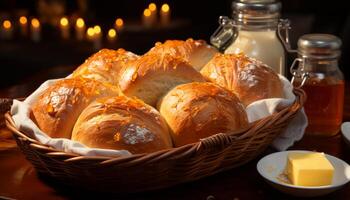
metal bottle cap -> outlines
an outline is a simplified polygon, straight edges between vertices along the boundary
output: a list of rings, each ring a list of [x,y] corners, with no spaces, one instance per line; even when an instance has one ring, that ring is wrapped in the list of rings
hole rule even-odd
[[[298,53],[303,57],[310,57],[318,59],[325,59],[338,58],[340,55],[341,40],[337,37],[333,35],[327,34],[306,34],[301,37],[298,41]]]
[[[267,26],[276,26],[278,22],[280,15],[281,8],[282,6],[280,1],[274,0],[238,0],[232,2],[233,15],[233,19],[239,24],[243,25],[262,26],[266,27]]]

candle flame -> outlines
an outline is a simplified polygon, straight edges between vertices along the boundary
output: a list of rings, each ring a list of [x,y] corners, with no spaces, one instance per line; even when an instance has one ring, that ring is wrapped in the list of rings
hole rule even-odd
[[[162,12],[166,12],[164,13],[169,12],[170,8],[168,4],[163,4],[161,8]]]
[[[95,34],[100,34],[101,32],[101,27],[97,25],[95,26],[94,26],[93,30]]]
[[[115,22],[116,26],[119,27],[123,26],[124,23],[122,18],[117,18]]]
[[[116,37],[116,33],[115,29],[111,28],[113,29],[109,29],[108,34],[109,37],[111,38],[115,38]]]
[[[91,27],[87,29],[87,35],[91,37],[95,34],[94,28]]]
[[[60,24],[63,26],[68,26],[69,22],[67,18],[66,17],[62,17],[60,20]]]
[[[6,29],[10,29],[12,26],[11,22],[9,20],[5,20],[3,23],[3,27]]]
[[[78,18],[76,22],[76,26],[79,28],[83,28],[85,25],[85,23],[83,19],[82,18]]]
[[[31,21],[31,25],[35,28],[38,28],[40,25],[40,23],[38,19],[37,18],[33,18]]]
[[[157,7],[155,3],[150,3],[148,7],[148,9],[152,12],[156,11]]]
[[[27,24],[27,18],[25,16],[21,16],[19,19],[20,24],[24,25]]]
[[[151,11],[149,9],[145,9],[143,13],[143,14],[145,17],[149,17],[151,15]]]

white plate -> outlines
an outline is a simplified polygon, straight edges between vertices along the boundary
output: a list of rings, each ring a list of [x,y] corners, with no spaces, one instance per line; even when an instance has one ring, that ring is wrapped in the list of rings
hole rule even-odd
[[[284,151],[271,154],[266,156],[259,161],[257,165],[257,169],[261,176],[267,180],[267,182],[277,189],[285,193],[290,194],[295,196],[306,197],[311,197],[324,195],[332,192],[340,188],[350,181],[350,166],[345,162],[333,156],[326,154],[325,155],[330,162],[331,162],[335,169],[333,178],[332,185],[314,187],[298,186],[292,185],[285,182],[281,181],[281,175],[285,169],[287,161],[287,157],[289,153],[293,152],[306,153],[311,151]]]
[[[350,145],[350,122],[344,122],[341,126],[341,131],[344,139],[347,144]]]

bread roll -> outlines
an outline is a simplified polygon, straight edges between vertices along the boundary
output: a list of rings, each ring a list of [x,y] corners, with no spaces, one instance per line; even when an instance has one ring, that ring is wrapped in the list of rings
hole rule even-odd
[[[108,49],[103,49],[98,52],[94,54],[90,57],[81,65],[73,72],[73,77],[80,77],[89,78],[111,84],[116,85],[118,84],[119,72],[129,61],[134,60],[138,58],[138,56],[134,54],[123,49],[114,50]]]
[[[213,47],[209,45],[203,40],[199,40],[187,39],[186,41],[178,40],[168,40],[162,44],[162,43],[158,42],[148,53],[163,54],[171,54],[182,58],[191,64],[195,69],[199,71],[218,51]]]
[[[63,79],[48,87],[38,98],[31,107],[33,117],[39,128],[53,138],[71,138],[71,132],[76,121],[83,109],[92,101],[99,97],[119,95],[119,91],[116,87],[99,82],[91,79],[76,78],[74,79]]]
[[[125,96],[117,96],[119,97],[105,98],[98,99],[92,103],[83,111],[74,127],[72,136],[72,140],[78,141],[89,147],[99,148],[120,150],[124,149],[129,151],[134,154],[141,153],[148,153],[173,147],[171,141],[167,125],[163,118],[160,115],[157,110],[139,100],[129,98]]]
[[[204,77],[187,63],[186,61],[168,54],[163,54],[159,55],[155,54],[149,54],[141,57],[137,60],[133,62],[127,67],[124,68],[120,78],[119,85],[121,89],[127,96],[131,97],[135,96],[141,99],[146,103],[152,106],[156,106],[157,101],[171,89],[177,85],[190,82],[198,82],[205,81]]]
[[[243,105],[235,95],[231,92],[212,83],[191,83],[180,85],[176,87],[164,96],[159,105],[159,110],[161,114],[167,122],[170,128],[173,141],[176,147],[196,142],[203,138],[219,133],[225,133],[246,127],[248,126],[247,115]]]
[[[211,81],[235,93],[244,104],[246,106],[255,101],[268,98],[284,98],[282,84],[277,74],[269,67],[261,62],[241,54],[216,54],[212,60],[201,70],[202,75],[209,79]]]

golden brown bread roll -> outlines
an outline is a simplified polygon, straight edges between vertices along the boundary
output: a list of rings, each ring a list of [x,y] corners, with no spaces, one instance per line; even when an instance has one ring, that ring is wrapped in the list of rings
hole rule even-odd
[[[120,88],[127,96],[132,97],[134,96],[139,98],[151,106],[156,106],[158,100],[171,89],[177,85],[190,82],[198,82],[205,81],[204,77],[187,63],[186,61],[168,54],[156,55],[158,54],[149,54],[141,57],[137,60],[133,62],[127,67],[123,68],[123,69],[119,83]]]
[[[89,78],[111,84],[116,85],[118,84],[119,72],[129,61],[135,60],[139,57],[134,54],[123,49],[114,50],[108,49],[103,49],[98,52],[94,54],[90,57],[81,65],[73,72],[72,77],[80,77]]]
[[[261,62],[241,54],[216,54],[212,60],[201,70],[202,75],[209,79],[211,81],[235,93],[244,104],[246,106],[255,101],[268,98],[282,98],[284,97],[282,84],[277,74],[269,67]]]
[[[76,78],[74,79],[65,79],[58,81],[49,87],[41,94],[37,100],[31,107],[33,117],[39,128],[53,138],[71,138],[71,132],[76,121],[83,109],[92,101],[99,97],[110,96],[114,96],[119,94],[118,88],[114,86],[105,84],[91,79]]]
[[[213,47],[209,45],[203,40],[199,40],[187,39],[186,41],[178,40],[168,40],[163,43],[158,42],[147,54],[153,53],[158,54],[171,54],[182,58],[191,64],[195,69],[199,71],[218,51]]]
[[[243,105],[235,95],[231,92],[212,83],[205,82],[207,83],[189,83],[177,86],[166,94],[159,104],[159,110],[161,114],[165,119],[170,127],[173,141],[175,146],[180,146],[198,141],[203,138],[219,133],[225,133],[248,126],[247,115]]]
[[[173,147],[171,141],[167,125],[163,118],[160,115],[157,110],[139,100],[129,98],[123,95],[116,97],[107,97],[99,99],[92,103],[83,111],[74,127],[72,135],[72,140],[78,141],[89,147],[109,149],[120,150],[127,150],[134,154],[141,153],[148,153]]]

